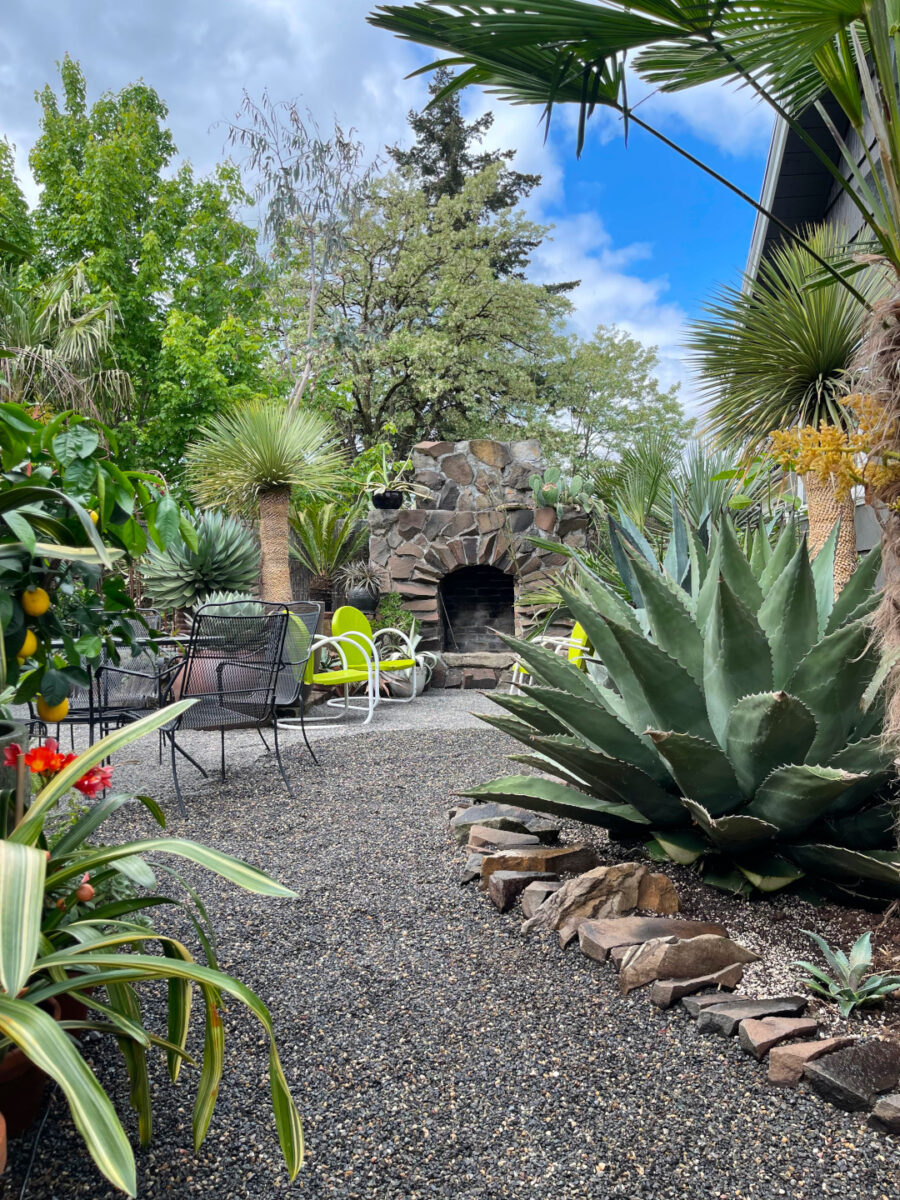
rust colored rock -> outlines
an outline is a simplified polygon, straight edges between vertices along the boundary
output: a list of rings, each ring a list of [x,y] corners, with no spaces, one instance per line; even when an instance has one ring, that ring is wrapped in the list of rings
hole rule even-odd
[[[491,828],[479,825],[475,825],[470,828],[467,845],[470,850],[485,850],[489,848],[508,849],[532,846],[541,844],[539,838],[530,834],[506,830],[499,828]]]
[[[440,469],[448,479],[459,485],[465,485],[471,483],[474,478],[474,472],[470,463],[464,454],[457,453],[449,455],[443,459],[440,465]]]
[[[530,918],[549,897],[562,886],[561,881],[540,881],[529,884],[522,895],[522,910],[525,917]]]
[[[469,452],[480,461],[500,471],[511,462],[511,454],[508,446],[503,443],[488,439],[474,439],[469,442]]]
[[[419,558],[424,557],[425,551],[423,546],[411,541],[404,541],[395,549],[395,555],[402,557],[412,557]]]
[[[880,1132],[890,1133],[895,1135],[900,1134],[900,1094],[895,1093],[884,1097],[878,1101],[868,1120],[869,1126]]]
[[[895,1092],[900,1081],[900,1044],[887,1039],[869,1038],[854,1045],[830,1054],[826,1058],[805,1064],[804,1075],[813,1089],[828,1102],[846,1111],[864,1111],[873,1107],[881,1093]]]
[[[740,998],[707,1008],[699,1014],[697,1026],[700,1032],[729,1037],[737,1033],[741,1021],[771,1016],[799,1016],[807,1006],[809,997],[798,995],[758,999]]]
[[[539,928],[558,930],[560,944],[565,947],[577,934],[579,926],[584,919],[619,916],[636,908],[640,880],[647,872],[647,867],[636,863],[622,863],[609,866],[597,867],[566,883],[534,917],[523,925],[523,934]]]
[[[641,877],[636,908],[666,915],[674,914],[680,911],[680,903],[677,891],[671,880],[664,873],[651,873]],[[708,930],[705,932],[726,932],[717,925],[716,930]]]
[[[534,510],[533,520],[536,527],[543,532],[548,533],[553,530],[556,522],[556,512],[554,508],[546,507],[541,507]]]
[[[500,870],[493,873],[488,880],[486,889],[490,898],[496,907],[502,912],[507,911],[528,885],[536,881],[545,880],[552,880],[556,877],[551,873],[545,872]]]
[[[800,1083],[806,1063],[819,1059],[832,1052],[854,1044],[854,1037],[833,1037],[808,1042],[778,1046],[771,1050],[768,1061],[768,1082],[774,1086],[795,1087]]]
[[[726,935],[725,927],[714,923],[676,920],[668,917],[615,917],[604,919],[584,919],[578,926],[579,946],[586,955],[599,961],[605,961],[612,949],[616,947],[637,945],[658,937],[671,936],[689,938],[707,934]]]
[[[499,870],[522,872],[533,871],[541,873],[549,872],[555,875],[566,872],[583,872],[596,863],[596,851],[583,844],[560,846],[538,846],[521,850],[502,851],[485,857],[482,867],[482,879],[486,883],[494,872]]]
[[[760,1019],[748,1019],[741,1022],[738,1032],[739,1041],[745,1051],[760,1061],[775,1047],[784,1042],[814,1037],[818,1030],[818,1022],[809,1018],[771,1017]]]
[[[413,453],[417,452],[431,457],[436,459],[443,455],[451,452],[454,448],[454,443],[446,441],[424,441],[417,444],[413,447]]]
[[[653,983],[650,994],[651,1003],[661,1008],[669,1008],[679,1000],[710,988],[725,989],[715,996],[720,1003],[726,1001],[725,990],[735,989],[743,979],[743,965],[735,964],[712,974],[685,980],[658,980]]]
[[[666,980],[691,979],[712,974],[734,965],[759,960],[759,955],[726,937],[713,934],[706,934],[688,939],[669,937],[654,939],[637,946],[624,958],[619,978],[620,990],[623,994],[658,979]]]

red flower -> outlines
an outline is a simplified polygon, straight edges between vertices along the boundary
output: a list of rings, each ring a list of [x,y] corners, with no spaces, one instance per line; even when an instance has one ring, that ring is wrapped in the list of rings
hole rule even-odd
[[[74,753],[59,754],[58,744],[55,739],[47,739],[44,743],[33,748],[25,755],[25,761],[33,774],[46,775],[55,775],[76,758]]]
[[[3,756],[3,766],[16,768],[19,756],[22,754],[22,747],[16,743],[11,743],[4,747]]]
[[[74,787],[84,795],[93,798],[111,785],[113,767],[109,766],[103,767],[94,767],[75,783]]]

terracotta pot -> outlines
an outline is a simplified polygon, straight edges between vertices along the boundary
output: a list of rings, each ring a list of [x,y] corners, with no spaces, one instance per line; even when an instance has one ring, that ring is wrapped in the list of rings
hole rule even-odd
[[[22,1134],[33,1124],[40,1112],[48,1076],[34,1065],[20,1049],[12,1049],[0,1061],[0,1116],[5,1118],[6,1136],[13,1138]],[[60,1005],[54,997],[40,1005],[56,1020],[60,1020]]]
[[[0,1112],[0,1176],[5,1171],[7,1159],[7,1135],[5,1119]]]

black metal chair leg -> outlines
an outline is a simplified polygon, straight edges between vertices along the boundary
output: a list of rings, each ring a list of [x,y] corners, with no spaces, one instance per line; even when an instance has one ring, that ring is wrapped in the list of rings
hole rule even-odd
[[[225,753],[225,730],[223,726],[220,730],[220,765],[221,777],[224,782],[226,776]]]
[[[262,732],[261,728],[257,725],[256,730],[267,752],[270,753],[272,752]]]
[[[204,768],[185,750],[175,742],[174,737],[174,732],[166,734],[172,740],[172,744],[175,750],[191,763],[205,778],[209,778],[208,774]]]
[[[182,816],[186,817],[186,811],[182,796],[177,774],[176,745],[174,731],[166,735],[169,737],[171,749],[171,763],[175,792],[180,811]]]
[[[302,735],[307,749],[315,765],[321,768],[321,765],[318,760],[309,741],[305,727],[304,718],[304,707],[301,700],[300,713],[300,723]]]
[[[290,799],[295,799],[294,794],[287,777],[281,756],[278,735],[278,729],[277,722],[273,717],[273,726],[274,748],[278,767]]]

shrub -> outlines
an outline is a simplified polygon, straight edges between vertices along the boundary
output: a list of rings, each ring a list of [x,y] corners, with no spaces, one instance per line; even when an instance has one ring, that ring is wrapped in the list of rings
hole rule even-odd
[[[493,696],[511,715],[485,718],[529,746],[522,761],[558,777],[514,776],[491,782],[469,793],[607,826],[614,834],[644,838],[654,856],[702,866],[707,881],[737,891],[776,891],[806,877],[825,886],[873,896],[900,895],[900,866],[885,785],[895,777],[893,748],[882,743],[880,685],[886,672],[870,640],[867,618],[877,601],[873,585],[880,565],[877,551],[864,561],[836,600],[833,594],[833,567],[837,528],[812,564],[792,525],[785,528],[773,550],[762,532],[742,550],[730,520],[711,530],[708,542],[679,518],[663,568],[635,530],[618,537],[617,555],[631,603],[582,568],[563,598],[609,673],[603,685],[553,653],[531,643],[507,638],[534,675],[523,696]]]
[[[139,566],[144,588],[157,606],[164,609],[191,609],[218,592],[250,592],[259,582],[260,550],[248,529],[236,518],[212,511],[199,512],[192,521],[198,544],[196,550],[182,542],[162,551],[152,547]]]

